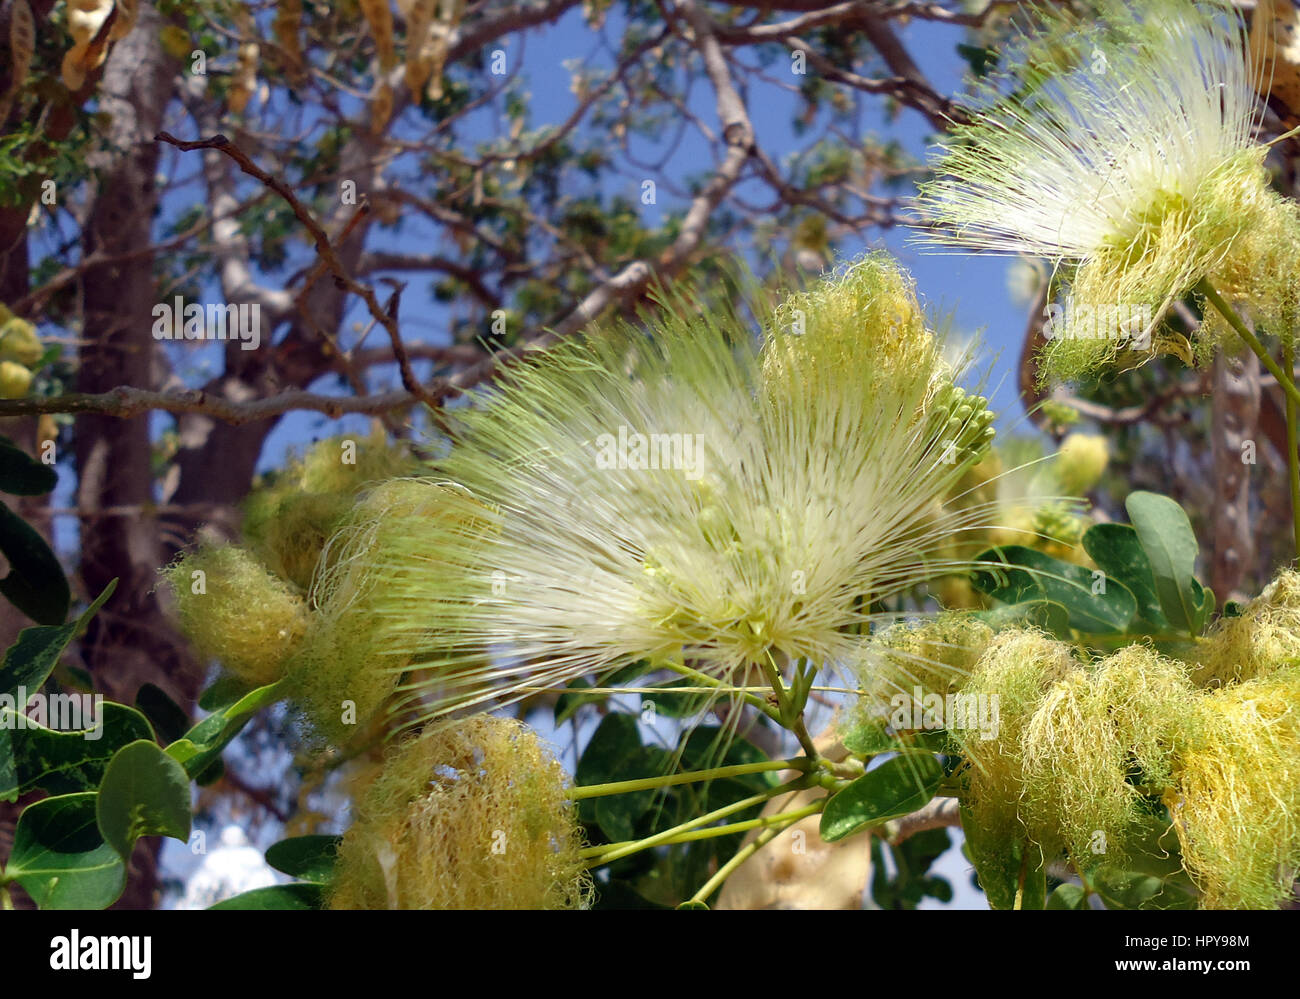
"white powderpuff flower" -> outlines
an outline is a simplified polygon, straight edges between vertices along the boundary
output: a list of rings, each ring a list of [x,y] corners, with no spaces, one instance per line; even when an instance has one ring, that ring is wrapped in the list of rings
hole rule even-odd
[[[401,559],[370,553],[369,610],[387,622],[381,660],[371,667],[413,671],[405,686],[407,719],[418,721],[498,704],[642,661],[689,666],[724,686],[744,684],[750,667],[803,660],[820,667],[848,660],[876,602],[929,577],[963,569],[943,551],[956,532],[985,529],[993,512],[987,505],[943,506],[965,471],[986,452],[993,432],[985,402],[955,387],[935,338],[927,331],[909,282],[888,257],[866,259],[766,315],[766,344],[733,312],[677,297],[648,330],[627,327],[565,342],[514,368],[465,412],[449,455],[434,466],[437,477],[457,484],[439,502],[466,504],[465,515],[416,520],[388,534]]]
[[[1146,350],[1169,306],[1205,278],[1283,336],[1289,336],[1298,308],[1289,277],[1299,256],[1296,207],[1269,189],[1264,147],[1254,138],[1262,108],[1254,90],[1258,75],[1239,14],[1220,0],[1152,0],[1139,4],[1101,0],[1101,22],[1085,27],[1051,18],[1041,34],[1024,40],[1018,95],[1000,97],[978,110],[940,146],[936,179],[923,187],[917,206],[927,237],[941,244],[1043,257],[1075,267],[1065,314],[1048,336],[1056,338],[1046,355],[1058,373],[1068,378],[1113,359],[1121,348]],[[1155,348],[1189,354],[1174,336],[1157,334]],[[1206,345],[1225,333],[1211,316]]]

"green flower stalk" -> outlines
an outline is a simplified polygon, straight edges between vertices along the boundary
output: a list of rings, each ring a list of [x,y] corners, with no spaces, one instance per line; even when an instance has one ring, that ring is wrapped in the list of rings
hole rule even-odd
[[[938,503],[985,450],[992,431],[984,402],[958,393],[908,281],[890,259],[877,255],[854,265],[764,318],[764,344],[736,313],[674,299],[648,332],[627,326],[567,342],[511,370],[475,407],[461,412],[453,450],[435,466],[437,477],[459,484],[481,523],[476,530],[449,531],[416,521],[390,533],[394,549],[425,550],[435,543],[441,571],[423,576],[377,573],[370,614],[421,623],[389,648],[421,669],[404,687],[411,718],[428,719],[513,700],[641,660],[690,666],[723,687],[739,685],[754,666],[769,670],[802,659],[819,666],[847,661],[873,602],[958,565],[936,553],[954,532],[984,527],[993,510],[979,503],[952,513]]]
[[[1300,259],[1300,210],[1270,188],[1263,146],[1253,138],[1261,106],[1253,86],[1259,72],[1249,54],[1244,27],[1235,9],[1219,0],[1150,0],[1141,4],[1101,0],[1102,23],[1084,26],[1057,18],[1023,46],[1025,89],[1017,99],[1000,97],[975,112],[972,123],[952,130],[936,166],[941,176],[923,188],[918,208],[931,238],[950,245],[1045,257],[1072,270],[1064,313],[1047,328],[1046,370],[1064,378],[1076,377],[1119,358],[1169,350],[1192,360],[1186,342],[1161,324],[1172,303],[1206,280],[1255,321],[1289,342],[1300,310],[1294,278]],[[1221,314],[1208,308],[1196,350],[1204,359],[1232,328]]]

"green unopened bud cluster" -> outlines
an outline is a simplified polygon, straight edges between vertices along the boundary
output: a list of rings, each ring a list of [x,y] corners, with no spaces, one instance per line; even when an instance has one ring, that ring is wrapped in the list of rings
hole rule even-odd
[[[947,381],[936,393],[931,406],[931,432],[927,437],[936,443],[942,461],[965,466],[982,461],[989,453],[996,432],[994,426],[995,415],[989,410],[987,397],[969,394],[959,386]]]

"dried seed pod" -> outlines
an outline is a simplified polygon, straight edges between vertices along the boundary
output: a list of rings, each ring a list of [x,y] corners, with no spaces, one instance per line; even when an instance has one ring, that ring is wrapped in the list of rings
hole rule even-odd
[[[382,133],[386,127],[391,117],[394,105],[394,94],[391,86],[386,80],[380,82],[376,88],[371,100],[371,132],[377,135]]]
[[[438,0],[411,0],[407,3],[399,3],[407,22],[407,59],[405,69],[405,81],[412,94],[417,94],[427,81],[432,67],[429,55],[431,29]]]
[[[237,67],[228,94],[227,101],[229,109],[237,114],[243,112],[256,88],[257,82],[257,70],[261,48],[255,43],[247,43],[239,47]]]
[[[15,92],[19,89],[29,73],[35,46],[35,30],[33,14],[27,0],[14,0],[11,11],[10,32],[10,48],[12,60],[12,76],[10,85],[11,91]]]
[[[14,0],[11,11],[10,30],[9,36],[12,68],[8,89],[0,98],[0,124],[8,118],[14,98],[20,90],[29,73],[34,51],[35,32],[33,15],[27,0]]]
[[[291,83],[296,86],[300,85],[305,78],[305,59],[300,36],[303,10],[301,0],[281,0],[272,24],[273,35],[283,53],[287,63],[286,67]]]
[[[63,81],[70,90],[77,90],[85,83],[85,74],[96,68],[102,63],[107,50],[107,38],[96,41],[96,37],[113,9],[113,0],[69,0],[67,14],[68,30],[75,44],[65,56],[62,66]]]
[[[431,26],[430,38],[426,49],[429,68],[427,94],[430,100],[439,100],[443,95],[442,79],[446,58],[449,51],[453,33],[459,24],[465,10],[465,0],[442,0],[440,19]]]
[[[1250,49],[1253,62],[1258,68],[1257,87],[1261,95],[1282,103],[1293,117],[1300,113],[1300,13],[1290,0],[1259,0],[1251,19],[1250,34]]]
[[[388,71],[395,67],[397,61],[394,37],[392,13],[387,0],[360,0],[360,7],[374,37],[381,70]]]
[[[108,39],[111,43],[126,36],[133,28],[137,20],[138,10],[137,0],[116,0],[117,17],[110,31]]]

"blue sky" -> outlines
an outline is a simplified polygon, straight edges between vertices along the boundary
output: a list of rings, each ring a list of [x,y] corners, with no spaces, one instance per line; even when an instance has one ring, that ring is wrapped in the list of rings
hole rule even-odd
[[[1007,277],[1011,262],[1006,258],[930,251],[903,228],[869,235],[867,243],[844,246],[848,256],[882,245],[896,255],[913,274],[924,302],[941,314],[951,314],[953,333],[964,337],[983,330],[980,366],[988,366],[990,385],[1005,387],[993,397],[995,407],[1010,417],[1021,413],[1015,397],[1013,372],[1025,323],[1024,309],[1008,300]],[[569,66],[582,62],[594,73],[611,62],[576,9],[552,26],[534,30],[504,46],[510,67],[521,60],[521,76],[530,99],[530,130],[561,122],[576,108]],[[901,28],[901,37],[913,57],[941,92],[952,93],[959,88],[965,64],[954,49],[964,36],[962,29],[915,21]],[[770,86],[750,96],[749,109],[760,144],[778,163],[801,143],[790,126],[798,103],[794,95]],[[364,431],[368,422],[358,417],[335,423],[313,413],[286,418],[267,444],[260,467],[264,470],[280,465],[286,448],[344,429]],[[923,156],[933,132],[928,122],[917,112],[905,109],[895,123],[887,123],[879,97],[861,96],[863,131],[895,137],[917,156]],[[403,329],[411,339],[445,343],[447,308],[431,300],[426,283],[413,280],[403,299]],[[698,172],[713,161],[713,151],[692,128],[664,170],[670,177]],[[449,247],[429,245],[431,233],[416,223],[396,235],[382,233],[371,245],[406,252],[446,252]],[[507,125],[498,107],[487,107],[470,121],[464,135],[470,141],[504,134]],[[713,129],[718,125],[712,91],[702,78],[691,90],[689,108]],[[658,204],[643,207],[648,224],[657,224],[665,214],[683,214],[687,202],[660,188]],[[641,177],[632,173],[612,179],[606,188],[639,203]],[[770,201],[770,190],[750,181],[737,192],[756,195],[753,200]],[[655,148],[633,139],[633,150],[648,159]],[[361,304],[353,303],[349,321],[366,319]],[[395,371],[382,375],[396,386]]]

